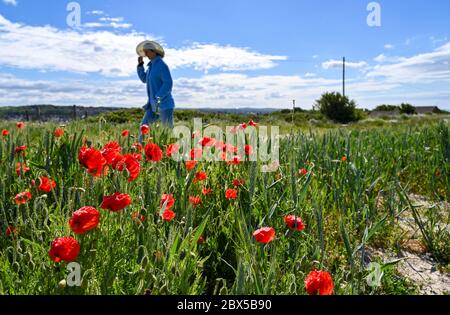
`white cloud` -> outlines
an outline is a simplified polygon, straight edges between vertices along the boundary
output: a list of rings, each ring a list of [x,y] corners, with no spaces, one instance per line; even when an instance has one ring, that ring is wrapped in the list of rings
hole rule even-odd
[[[113,18],[111,17],[103,17],[99,18],[100,21],[107,22],[123,22],[124,20],[124,18],[122,17]]]
[[[396,57],[396,59],[391,59],[392,64],[384,64],[373,67],[367,74],[367,78],[379,78],[383,79],[387,82],[410,83],[429,83],[446,81],[450,81],[450,67],[449,63],[450,59],[450,42],[437,48],[433,52],[419,54],[408,58],[402,57]],[[377,60],[386,62],[385,58],[378,56]]]
[[[439,38],[434,36],[430,36],[429,39],[432,43],[434,45],[442,45],[442,44],[447,42],[448,40],[448,38],[446,37]]]
[[[18,4],[17,0],[3,0],[4,3],[8,5],[18,6],[16,5]]]
[[[132,27],[133,25],[130,23],[124,23],[124,18],[122,17],[115,17],[103,16],[98,19],[98,22],[87,22],[83,24],[83,27],[92,28],[102,28],[127,29]],[[95,14],[98,15],[104,15],[106,14],[102,11],[98,11],[102,13]],[[92,11],[95,12],[97,11]]]
[[[240,71],[245,70],[268,69],[276,66],[275,61],[286,60],[286,56],[279,56],[267,55],[252,51],[248,48],[234,47],[229,45],[225,46],[217,44],[208,44],[195,42],[190,45],[179,49],[167,49],[169,63],[174,67],[192,67],[197,70],[204,71],[208,71],[214,69],[219,69],[222,71]]]
[[[248,48],[234,47],[229,45],[225,46],[214,43],[196,43],[180,48],[167,47],[162,38],[131,31],[124,33],[117,33],[106,30],[85,30],[81,32],[73,29],[58,29],[51,26],[31,26],[9,21],[0,14],[0,64],[19,68],[39,70],[64,71],[80,73],[94,73],[106,76],[129,76],[134,74],[137,57],[135,50],[137,44],[146,39],[157,40],[166,48],[166,61],[172,69],[190,67],[204,72],[215,69],[223,71],[239,71],[271,68],[277,66],[276,61],[288,59],[284,56],[268,55],[253,51]]]
[[[182,77],[174,80],[173,96],[178,107],[276,107],[285,108],[294,97],[304,107],[310,107],[316,98],[327,89],[333,90],[339,86],[339,80],[330,80],[321,78],[305,79],[298,76],[251,76],[234,73],[222,73],[224,74],[207,75],[197,78]],[[145,85],[140,82],[137,77],[133,79],[111,81],[107,80],[65,80],[61,81],[45,80],[35,80],[31,81],[19,78],[9,74],[0,74],[0,105],[12,105],[46,103],[50,103],[68,105],[72,104],[102,106],[109,105],[114,106],[141,107],[146,101],[146,94]]]
[[[87,12],[88,15],[103,15],[105,14],[104,11],[98,10],[95,10]]]
[[[307,78],[315,77],[318,76],[314,73],[307,72],[304,76]]]
[[[338,68],[342,68],[343,64],[343,61],[341,60],[337,60],[331,59],[333,60],[329,60],[322,63],[322,67],[323,69]],[[368,65],[365,61],[361,61],[359,62],[346,62],[346,66],[347,68],[351,68],[358,69],[367,67]]]
[[[175,79],[173,93],[177,107],[189,108],[214,107],[219,108],[242,107],[253,107],[290,108],[292,99],[296,99],[299,107],[306,108],[311,108],[312,104],[326,91],[341,91],[341,81],[326,79],[318,77],[310,78],[282,75],[252,76],[234,73],[223,73],[212,75],[205,75],[198,78],[181,77]],[[20,105],[49,103],[63,105],[107,106],[140,107],[146,102],[146,93],[145,86],[137,78],[122,80],[28,80],[19,78],[9,74],[0,74],[0,105]],[[355,79],[348,79],[347,89],[349,96],[357,101],[360,107],[371,108],[382,103],[400,103],[406,101],[419,105],[435,104],[440,106],[444,109],[450,109],[447,102],[450,97],[450,90],[435,91],[431,86],[429,91],[418,91],[411,88],[412,92],[405,93],[404,85],[400,83],[390,83],[374,79],[363,80]]]
[[[379,63],[394,63],[402,61],[406,59],[407,58],[395,56],[388,56],[384,54],[381,54],[374,58],[374,62],[375,61]]]
[[[88,22],[83,24],[83,27],[92,28],[106,28],[110,27],[115,29],[122,28],[127,29],[132,27],[132,24],[128,23],[123,23],[111,22],[107,23],[93,22]]]
[[[387,56],[383,54],[382,54],[378,55],[378,56],[374,58],[374,62],[375,61],[379,63],[382,63],[386,61],[387,60]]]
[[[387,49],[393,49],[394,47],[395,46],[391,44],[388,44],[384,45],[384,48]]]

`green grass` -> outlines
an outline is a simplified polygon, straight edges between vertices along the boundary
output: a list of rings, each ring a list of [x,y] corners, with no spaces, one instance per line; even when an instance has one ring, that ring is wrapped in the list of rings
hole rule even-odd
[[[409,204],[401,198],[391,207],[377,208],[376,203],[380,191],[394,199],[404,191],[419,193],[433,200],[449,200],[449,153],[448,122],[440,122],[435,118],[376,126],[359,124],[339,128],[333,124],[330,129],[311,125],[295,126],[295,133],[280,140],[280,170],[274,173],[261,173],[261,162],[231,166],[224,163],[200,163],[195,170],[188,172],[183,165],[167,158],[156,164],[144,162],[141,174],[135,182],[129,183],[125,174],[112,170],[103,178],[92,178],[78,163],[77,154],[84,141],[99,149],[108,141],[117,140],[127,153],[138,136],[136,123],[113,123],[107,116],[97,121],[78,121],[67,124],[63,138],[55,139],[51,133],[57,125],[31,123],[23,130],[15,130],[12,123],[0,123],[0,129],[9,128],[11,135],[0,140],[0,294],[142,294],[146,288],[154,294],[306,294],[303,281],[310,270],[317,268],[332,273],[336,294],[409,294],[415,292],[392,271],[385,273],[382,287],[375,291],[366,284],[367,269],[362,262],[361,249],[380,242],[380,236],[395,228],[395,216]],[[57,284],[67,277],[66,263],[55,263],[47,257],[51,241],[56,237],[73,235],[67,223],[72,213],[79,208],[88,205],[96,207],[101,213],[101,222],[98,228],[80,237],[81,251],[77,261],[81,266],[83,282],[81,287],[61,287]],[[130,194],[133,199],[132,205],[118,214],[98,209],[103,196],[117,191]],[[158,214],[161,193],[172,193],[176,199],[174,210],[177,216],[173,222],[164,222]],[[251,233],[261,226],[275,227],[277,238],[266,246],[254,242]],[[31,186],[30,182],[42,175],[53,178],[58,186],[52,193],[43,194]],[[15,164],[23,158],[13,153],[15,146],[27,144],[26,162],[32,170],[19,178],[15,172]],[[304,232],[296,232],[286,229],[283,218],[287,214],[299,215],[307,225]],[[285,116],[254,117],[262,125],[270,122],[279,123],[285,132],[294,129]],[[163,148],[174,141],[164,129],[152,128],[152,140]],[[246,183],[239,191],[239,198],[233,202],[224,197],[225,190],[232,187],[232,179],[244,179]],[[32,200],[25,205],[16,206],[13,196],[28,189],[34,194]],[[201,170],[209,174],[206,183],[191,184],[193,173]],[[186,201],[191,196],[202,196],[202,205],[194,208]],[[143,223],[136,223],[130,216],[137,210],[147,218]],[[5,237],[5,230],[10,224],[19,230],[16,236]],[[218,116],[208,115],[204,122],[229,123]],[[200,195],[203,184],[214,189],[209,197]],[[123,129],[131,129],[131,138],[124,138],[119,135]],[[232,123],[246,122],[251,118],[236,116]],[[299,177],[298,170],[307,167],[309,175]],[[201,234],[205,239],[205,244],[196,243]],[[340,161],[343,156],[348,158],[347,162]],[[287,125],[280,123],[284,117]]]

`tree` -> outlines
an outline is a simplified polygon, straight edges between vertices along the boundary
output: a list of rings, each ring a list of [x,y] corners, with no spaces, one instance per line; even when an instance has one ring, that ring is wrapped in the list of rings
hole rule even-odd
[[[397,110],[398,108],[399,110],[399,107],[395,105],[381,105],[377,107],[376,106],[375,111],[384,111],[388,112]]]
[[[406,103],[402,103],[400,106],[400,112],[403,114],[412,115],[416,115],[417,113],[415,107],[410,104]]]
[[[347,97],[340,94],[336,92],[328,92],[323,94],[320,99],[316,101],[316,105],[317,109],[327,118],[336,122],[343,123],[347,123],[358,120],[358,116],[360,116],[356,114],[356,106],[355,102]]]

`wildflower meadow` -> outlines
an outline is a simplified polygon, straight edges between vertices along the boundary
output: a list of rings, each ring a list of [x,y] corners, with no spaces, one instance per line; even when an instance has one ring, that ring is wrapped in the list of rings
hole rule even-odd
[[[358,294],[413,294],[415,289],[392,268],[395,263],[378,262],[383,273],[378,282],[368,281],[374,273],[365,260],[367,248],[395,247],[398,215],[411,210],[420,229],[422,242],[444,266],[449,262],[448,234],[430,229],[409,198],[409,193],[419,193],[433,200],[448,200],[450,143],[448,123],[442,122],[424,126],[398,126],[360,130],[333,129],[325,132],[311,131],[281,134],[278,138],[279,160],[267,162],[249,159],[251,154],[258,154],[258,149],[247,143],[242,152],[234,145],[192,130],[190,151],[185,152],[183,160],[175,161],[171,155],[180,154],[181,148],[171,131],[155,125],[139,130],[131,124],[114,125],[103,122],[91,123],[76,121],[64,126],[47,123],[2,123],[0,145],[0,294],[129,294],[133,295],[152,294],[256,294],[335,295]],[[246,128],[260,129],[258,121],[242,122],[236,129],[247,140]],[[207,150],[219,158],[214,161],[203,161],[200,156]],[[137,143],[139,131],[144,134],[144,143]]]

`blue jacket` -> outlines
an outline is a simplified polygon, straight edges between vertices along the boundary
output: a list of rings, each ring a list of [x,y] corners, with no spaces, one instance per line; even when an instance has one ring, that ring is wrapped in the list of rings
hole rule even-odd
[[[158,96],[161,99],[160,110],[173,109],[175,106],[174,100],[171,94],[173,83],[169,68],[159,55],[147,64],[148,68],[146,72],[143,65],[138,65],[137,70],[138,75],[141,81],[147,84],[147,88],[148,100],[147,105],[150,105],[154,112],[156,109],[156,105]]]

